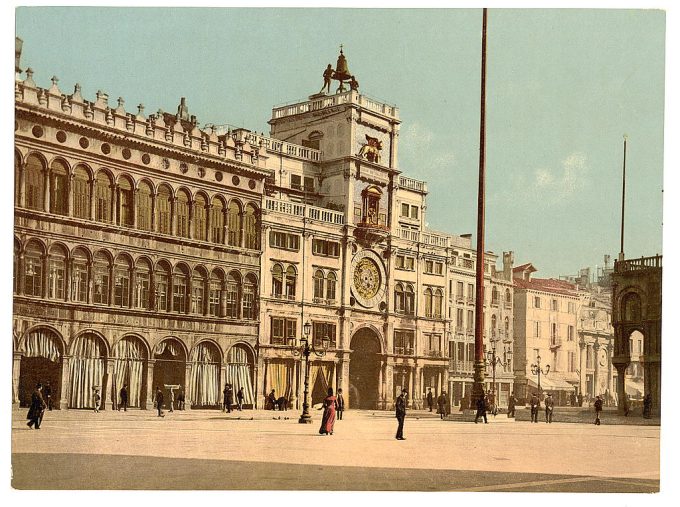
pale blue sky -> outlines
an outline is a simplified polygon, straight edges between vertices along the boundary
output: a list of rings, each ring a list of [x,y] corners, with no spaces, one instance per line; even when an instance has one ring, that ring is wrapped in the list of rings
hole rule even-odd
[[[160,108],[174,112],[182,95],[200,123],[227,123],[267,132],[272,105],[303,99],[321,87],[321,74],[327,63],[335,63],[339,44],[343,42],[351,71],[357,76],[363,93],[397,105],[401,112],[400,169],[407,175],[429,181],[428,218],[430,227],[455,233],[475,232],[478,153],[481,10],[181,9],[18,8],[15,29],[24,42],[22,65],[33,67],[38,85],[47,86],[52,75],[58,75],[61,90],[69,94],[77,81],[91,100],[98,89],[108,92],[113,100],[122,95],[129,111],[142,101],[148,114]],[[661,253],[665,16],[661,10],[498,10],[489,10],[487,114],[487,247],[497,252],[514,249],[516,263],[533,262],[542,277],[575,273],[580,267],[600,265],[605,252],[616,258],[619,248],[622,136],[628,134],[626,226],[626,256],[631,257]]]

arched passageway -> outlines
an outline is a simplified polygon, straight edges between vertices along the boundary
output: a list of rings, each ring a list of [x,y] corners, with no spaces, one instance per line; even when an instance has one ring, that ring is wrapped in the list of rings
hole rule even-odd
[[[369,328],[362,328],[355,333],[351,340],[350,349],[351,347],[349,371],[349,408],[374,409],[378,407],[381,360],[380,354],[381,350],[379,339],[375,331]]]

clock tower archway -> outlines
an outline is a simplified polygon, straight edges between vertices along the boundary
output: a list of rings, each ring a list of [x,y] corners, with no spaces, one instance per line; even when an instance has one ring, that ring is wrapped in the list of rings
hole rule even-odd
[[[368,409],[378,409],[381,369],[382,361],[380,339],[376,332],[369,327],[362,327],[352,337],[350,347],[351,348],[349,370],[349,408]]]

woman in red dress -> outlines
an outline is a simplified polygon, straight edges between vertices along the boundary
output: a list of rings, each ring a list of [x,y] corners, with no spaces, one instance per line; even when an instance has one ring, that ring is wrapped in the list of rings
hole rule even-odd
[[[334,424],[336,417],[337,400],[333,393],[333,388],[328,388],[328,396],[324,399],[323,404],[324,411],[320,428],[319,433],[332,435]]]

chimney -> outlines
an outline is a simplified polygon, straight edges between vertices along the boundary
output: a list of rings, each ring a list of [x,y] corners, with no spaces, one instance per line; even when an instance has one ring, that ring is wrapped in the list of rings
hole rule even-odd
[[[180,120],[184,120],[188,121],[189,119],[189,111],[187,106],[186,105],[186,99],[185,97],[181,97],[180,105],[178,106],[177,115],[178,116]]]
[[[505,280],[512,281],[512,271],[514,260],[514,254],[513,250],[508,252],[503,252],[503,277]]]

